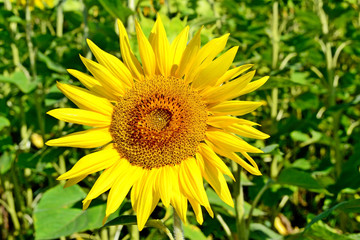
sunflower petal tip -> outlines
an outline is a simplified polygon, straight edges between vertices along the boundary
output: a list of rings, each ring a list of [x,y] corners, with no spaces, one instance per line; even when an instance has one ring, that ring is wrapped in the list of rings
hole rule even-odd
[[[61,175],[55,179],[59,181],[61,180],[65,180],[67,179],[62,176],[64,175]]]
[[[105,224],[108,218],[108,216],[106,216],[103,218],[102,225],[106,225]]]
[[[270,138],[270,135],[269,135],[265,133],[264,134],[264,139]]]
[[[83,205],[82,209],[84,210],[88,209],[89,206],[92,200],[87,198],[86,198],[82,201]],[[106,217],[107,219],[107,216]]]
[[[85,59],[86,60],[85,56],[84,58],[80,53],[79,56],[82,62],[83,60],[83,63]]]
[[[143,230],[146,224],[146,221],[145,224],[142,220],[141,222],[138,215],[137,218],[137,222],[138,230],[141,231]]]

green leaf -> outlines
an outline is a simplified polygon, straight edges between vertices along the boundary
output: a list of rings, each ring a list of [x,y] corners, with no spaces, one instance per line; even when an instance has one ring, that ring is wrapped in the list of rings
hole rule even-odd
[[[12,154],[7,151],[3,153],[0,158],[0,172],[1,174],[5,174],[11,167],[12,161],[13,161],[13,157]]]
[[[77,185],[68,188],[64,188],[60,185],[59,185],[44,193],[44,194],[34,211],[34,215],[35,233],[36,239],[49,239],[58,238],[62,236],[68,236],[73,233],[101,227],[102,225],[102,220],[105,214],[106,204],[102,204],[94,206],[85,211],[81,210],[81,204],[79,201],[83,199],[86,195],[82,189]]]
[[[306,92],[296,97],[296,101],[292,102],[291,101],[291,106],[296,109],[302,110],[311,109],[318,109],[319,104],[319,100],[318,96],[313,93],[309,92]]]
[[[261,149],[264,153],[271,153],[276,149],[277,149],[279,145],[277,144],[270,144],[272,145],[268,145]]]
[[[355,200],[345,201],[337,204],[331,208],[323,212],[312,219],[310,223],[306,226],[304,231],[306,231],[315,223],[323,219],[328,217],[334,210],[338,210],[342,211],[346,213],[352,212],[359,213],[360,211],[360,199],[353,199]]]
[[[192,28],[197,29],[201,27],[201,26],[211,24],[216,22],[219,18],[213,17],[198,17],[191,21],[189,21],[189,25],[192,30]]]
[[[39,51],[37,53],[38,60],[39,60],[45,63],[48,68],[56,72],[61,73],[65,73],[67,72],[65,68],[59,64],[55,62],[50,58]]]
[[[105,227],[117,225],[137,225],[137,219],[135,215],[121,215],[123,216],[119,216],[106,223],[104,226]]]
[[[302,85],[309,85],[310,83],[308,79],[308,75],[310,75],[306,72],[291,72],[291,74],[290,78],[293,83],[296,83]]]
[[[0,75],[0,82],[6,82],[14,84],[24,93],[29,93],[35,89],[37,84],[35,83],[37,82],[30,82],[30,81],[22,71],[17,71],[15,72],[9,76],[6,76]]]
[[[283,170],[278,178],[277,183],[281,184],[285,184],[292,185],[300,187],[307,189],[323,189],[323,187],[313,178],[311,174],[303,171],[298,170],[294,168],[288,168]]]
[[[184,230],[184,235],[187,239],[194,240],[205,240],[207,239],[205,235],[202,232],[197,226],[188,224],[184,224],[183,228]]]
[[[304,142],[310,139],[310,137],[306,134],[299,131],[294,131],[290,133],[291,138],[296,141]]]
[[[112,226],[117,225],[137,225],[137,217],[134,215],[123,215],[115,218],[105,224],[104,227]],[[146,222],[145,226],[147,227],[156,228],[160,231],[166,234],[170,233],[169,229],[166,227],[162,220],[156,219],[150,219]]]
[[[300,234],[298,239],[305,239],[303,238],[305,235],[306,239],[312,240],[323,239],[328,239],[345,240],[349,240],[354,239],[349,236],[345,234],[341,234],[337,233],[337,231],[321,221],[318,222],[311,226],[311,229],[304,234]]]
[[[35,169],[37,164],[40,159],[40,158],[37,154],[31,153],[20,153],[18,157],[18,160],[17,165],[22,168],[30,168]]]
[[[6,117],[0,116],[0,130],[1,130],[5,127],[6,127],[10,126],[10,122]]]
[[[296,160],[296,161],[291,164],[292,169],[293,168],[296,168],[304,170],[309,170],[311,167],[310,161],[307,160],[303,158],[299,159]]]
[[[219,197],[215,192],[215,191],[210,188],[207,188],[206,191],[209,201],[211,205],[216,205],[222,208],[222,209],[226,211],[227,215],[234,216],[235,216],[235,209],[231,207],[222,201]],[[261,216],[265,215],[265,212],[264,212],[259,209],[255,208],[252,214],[254,215],[252,216]],[[251,204],[244,202],[244,207],[246,217],[248,215],[251,208]]]
[[[274,240],[280,240],[284,238],[279,234],[275,232],[269,228],[262,224],[258,223],[251,223],[250,226],[250,239],[259,240],[269,239]]]
[[[292,79],[284,77],[275,77],[271,76],[267,82],[262,86],[258,89],[260,90],[264,90],[276,88],[287,88],[296,86],[303,85],[303,83],[297,82],[292,80]]]
[[[123,2],[125,1],[117,0],[99,0],[100,3],[108,13],[110,13],[114,18],[118,18],[122,21],[124,22],[128,16],[132,15],[132,11],[128,8],[123,5]]]

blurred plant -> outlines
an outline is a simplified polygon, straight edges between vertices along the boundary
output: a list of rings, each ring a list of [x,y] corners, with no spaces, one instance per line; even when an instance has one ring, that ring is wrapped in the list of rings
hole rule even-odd
[[[143,1],[104,0],[98,1],[60,1],[52,8],[31,8],[30,19],[23,6],[7,0],[0,3],[0,186],[0,226],[2,239],[51,238],[65,236],[76,238],[87,238],[91,234],[94,239],[122,238],[145,239],[167,238],[163,227],[145,228],[140,234],[129,226],[135,223],[133,216],[118,218],[114,225],[101,228],[101,213],[105,211],[104,196],[85,212],[78,205],[98,175],[91,176],[78,186],[64,189],[54,179],[64,172],[88,151],[48,148],[39,148],[42,141],[76,131],[83,128],[55,121],[44,114],[48,109],[71,106],[55,87],[56,81],[78,84],[67,76],[66,68],[85,70],[78,58],[79,52],[90,59],[91,54],[85,43],[85,38],[90,38],[108,52],[118,54],[118,46],[114,44],[114,19],[119,18],[132,29],[128,16],[138,18],[145,34],[149,34],[157,11],[166,16],[163,20],[170,42],[187,23],[195,31],[204,25],[201,36],[203,43],[230,31],[228,47],[240,46],[234,65],[254,63],[259,75],[271,75],[270,81],[254,94],[249,94],[246,100],[267,99],[269,105],[256,114],[250,114],[246,117],[262,124],[261,129],[272,136],[265,144],[263,140],[249,141],[267,154],[256,157],[263,175],[258,177],[246,175],[234,167],[233,174],[238,180],[230,189],[239,203],[235,210],[225,205],[206,184],[205,188],[214,212],[214,219],[204,213],[204,225],[197,226],[194,214],[188,213],[188,224],[183,227],[187,239],[238,239],[244,232],[238,232],[236,222],[240,217],[247,227],[249,239],[358,239],[360,205],[359,201],[360,117],[360,74],[360,2],[355,0],[337,1],[238,1],[232,0],[210,1],[203,0]],[[165,227],[171,229],[172,221],[171,212],[160,206],[151,217],[163,220]],[[29,46],[30,41],[33,48],[36,78],[32,75]],[[118,214],[131,214],[131,204],[125,201]],[[130,45],[135,49],[135,36],[130,33]],[[152,221],[151,226],[160,223]]]

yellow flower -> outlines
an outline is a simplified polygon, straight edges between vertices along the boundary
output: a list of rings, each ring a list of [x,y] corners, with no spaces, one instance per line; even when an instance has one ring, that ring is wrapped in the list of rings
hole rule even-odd
[[[186,223],[187,201],[191,204],[199,224],[203,222],[201,206],[205,207],[209,214],[213,215],[203,184],[203,177],[210,184],[222,200],[233,207],[233,201],[223,174],[234,177],[219,155],[226,157],[234,161],[253,174],[261,175],[256,163],[247,153],[261,153],[262,151],[250,145],[237,135],[264,140],[269,136],[252,127],[257,123],[230,115],[241,116],[253,111],[262,104],[258,102],[230,100],[255,90],[266,82],[269,77],[264,77],[256,81],[250,82],[256,71],[245,72],[253,65],[244,65],[229,70],[238,49],[236,46],[215,58],[225,47],[229,34],[212,40],[202,47],[200,45],[200,29],[188,43],[189,26],[185,28],[170,45],[159,16],[147,40],[138,22],[135,23],[141,63],[137,59],[130,48],[129,40],[123,24],[118,21],[122,61],[98,48],[92,41],[88,40],[88,44],[98,62],[80,57],[92,76],[76,70],[68,70],[70,74],[77,78],[87,89],[66,84],[58,83],[58,88],[80,109],[66,108],[57,109],[47,112],[52,116],[64,121],[95,127],[46,142],[50,146],[66,146],[82,148],[102,148],[81,158],[70,170],[60,176],[59,180],[68,179],[66,186],[70,186],[80,181],[90,174],[104,170],[83,202],[85,210],[92,200],[109,189],[105,219],[119,207],[129,191],[133,208],[137,215],[138,229],[142,230],[147,220],[160,199],[165,206],[172,205],[182,220]],[[248,161],[243,160],[237,153],[241,153]]]

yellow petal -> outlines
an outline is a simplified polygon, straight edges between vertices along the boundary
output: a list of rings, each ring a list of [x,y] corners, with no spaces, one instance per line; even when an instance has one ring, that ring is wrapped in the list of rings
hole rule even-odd
[[[215,86],[219,86],[225,82],[226,82],[232,79],[237,77],[244,72],[250,69],[253,65],[254,64],[246,64],[235,68],[228,70],[223,76],[218,79],[215,85]]]
[[[157,60],[157,65],[160,72],[163,76],[169,76],[171,68],[170,49],[170,45],[166,35],[166,31],[165,30],[159,14],[158,13],[157,18],[157,19],[151,32],[151,34],[149,38],[150,40],[151,45],[154,51],[156,60]]]
[[[238,96],[240,96],[246,94],[255,90],[262,86],[262,85],[266,83],[266,82],[269,78],[269,76],[264,76],[266,77],[263,77],[258,80],[254,81],[250,83],[241,91],[240,91]]]
[[[137,208],[137,204],[136,203],[138,199],[138,197],[140,193],[140,188],[138,186],[138,181],[137,184],[134,184],[131,190],[130,196],[131,202],[132,207],[135,212],[137,211],[136,206]],[[146,175],[146,170],[145,173]]]
[[[173,56],[171,73],[174,75],[180,63],[181,58],[183,54],[187,44],[189,30],[189,26],[186,26],[182,31],[174,40],[171,44],[170,48],[171,50],[171,55]]]
[[[256,163],[248,153],[244,152],[239,152],[244,156],[245,156],[246,159],[250,162],[252,166],[258,170],[260,174],[258,175],[262,175],[261,174]]]
[[[87,39],[87,42],[92,52],[96,58],[99,63],[104,66],[118,79],[129,87],[133,85],[133,78],[131,73],[129,70],[121,60],[114,56],[102,50],[95,44],[89,39]]]
[[[224,148],[219,148],[212,144],[211,142],[207,141],[205,142],[214,149],[214,151],[222,156],[226,157],[232,160],[237,163],[250,173],[254,175],[261,175],[261,173],[259,170],[257,165],[254,160],[250,161],[251,165],[247,162],[239,157],[236,153],[228,150]],[[241,153],[244,154],[244,152]]]
[[[87,201],[83,200],[82,203],[83,201],[83,210],[86,210],[89,206],[92,200],[85,200]],[[103,226],[105,224],[103,221]]]
[[[136,29],[137,39],[139,47],[140,57],[141,55],[142,64],[145,76],[149,78],[153,77],[155,75],[156,61],[154,52],[148,40],[145,36],[137,20],[136,23]]]
[[[212,88],[212,90],[207,92],[206,94],[202,94],[202,98],[208,103],[212,103],[221,102],[232,99],[238,97],[240,91],[250,82],[253,77],[256,71],[252,71],[234,80],[219,87]]]
[[[73,178],[78,177],[85,174],[91,174],[102,170],[108,168],[114,164],[119,161],[120,157],[118,153],[115,149],[110,147],[87,155],[83,157],[68,171],[57,178],[57,180],[61,180]]]
[[[207,124],[218,128],[225,128],[236,123],[250,126],[259,125],[259,124],[247,120],[229,116],[209,116],[207,120]]]
[[[196,219],[199,224],[202,225],[203,221],[203,216],[201,206],[198,202],[190,198],[188,199],[191,205],[196,216]]]
[[[207,131],[206,134],[207,139],[215,145],[216,147],[221,148],[227,149],[231,151],[238,152],[244,151],[245,152],[258,153],[262,153],[264,152],[252,146],[240,138],[232,134],[224,132],[225,131]]]
[[[239,124],[233,124],[233,125],[226,127],[225,130],[239,135],[245,137],[257,139],[266,139],[270,137],[269,135],[262,132],[250,126]]]
[[[86,67],[91,73],[104,87],[108,91],[112,93],[116,96],[123,96],[126,90],[126,85],[123,83],[112,74],[107,68],[100,64],[93,61],[80,56],[80,57],[82,61]]]
[[[81,109],[67,108],[59,108],[61,109],[56,109],[50,110],[50,111],[46,113],[60,120],[73,123],[96,127],[105,127],[110,125],[111,121],[111,116],[107,115],[105,115],[95,112]]]
[[[154,190],[154,185],[156,181],[156,174],[159,171],[145,170],[149,173],[140,180],[139,185],[141,181],[141,191],[136,204],[137,204],[136,210],[137,216],[137,221],[139,230],[141,231],[144,227],[151,213],[152,213],[156,206],[159,200],[159,194],[155,191]]]
[[[112,138],[109,132],[109,127],[104,127],[106,128],[96,128],[78,132],[66,135],[66,136],[55,139],[50,140],[46,142],[46,145],[51,146],[73,147],[84,148],[93,148],[102,146],[112,141]]]
[[[180,62],[175,74],[176,77],[180,78],[187,74],[197,55],[200,48],[201,43],[200,40],[200,35],[202,28],[197,31],[197,32],[193,38],[191,39],[189,43],[186,47],[181,58]]]
[[[186,218],[187,206],[187,199],[185,195],[181,192],[179,187],[179,183],[174,183],[173,186],[173,191],[172,195],[171,204],[172,205],[182,221],[184,222],[182,223],[186,223]],[[170,169],[172,170],[174,175],[178,182],[179,174],[179,167],[177,166],[175,166]]]
[[[128,163],[127,159],[120,159],[111,166],[108,168],[104,170],[104,171],[99,177],[84,200],[85,201],[97,198],[98,196],[106,191],[111,188],[117,177],[124,171],[128,171],[127,166],[128,166],[127,161]]]
[[[106,217],[107,217],[112,213],[116,211],[119,207],[130,190],[130,189],[134,184],[142,176],[144,172],[141,167],[133,166],[126,160],[124,161],[125,165],[126,165],[123,170],[122,168],[121,171],[117,173],[117,177],[112,186],[108,196],[106,212]]]
[[[229,33],[217,38],[216,38],[210,41],[201,48],[197,57],[193,65],[197,67],[201,65],[206,65],[210,63],[224,48],[227,42],[228,38],[230,34]]]
[[[139,80],[143,80],[143,71],[139,62],[136,58],[132,51],[131,52],[128,36],[126,30],[124,26],[120,20],[117,20],[117,22],[119,30],[120,46],[122,58],[124,62],[132,74],[135,79]]]
[[[188,82],[192,82],[194,78],[198,73],[200,71],[208,66],[213,60],[224,48],[228,39],[229,35],[230,34],[226,34],[219,38],[216,38],[210,41],[201,48],[200,49],[194,61],[191,65],[188,76],[186,76],[186,81]]]
[[[117,100],[118,97],[117,96],[113,94],[113,91],[109,91],[97,80],[91,76],[88,75],[82,72],[72,69],[68,69],[67,71],[73,76],[77,78],[86,88],[90,90],[90,91],[110,100]]]
[[[209,146],[203,143],[201,143],[199,144],[199,148],[201,155],[202,155],[204,160],[206,160],[205,164],[212,164],[213,166],[218,168],[222,173],[227,175],[233,179],[235,182],[235,179],[233,175],[229,169],[226,165],[216,154]]]
[[[157,183],[158,191],[160,195],[162,201],[165,207],[167,207],[170,205],[170,201],[172,194],[172,185],[174,181],[174,177],[171,170],[168,168],[171,168],[171,166],[165,166],[160,168],[160,172],[158,176],[157,177]]]
[[[203,178],[200,170],[194,158],[189,158],[181,162],[179,169],[179,176],[180,190],[187,196],[194,199],[202,205],[206,206],[210,205],[208,201],[206,193],[203,184]]]
[[[215,167],[210,164],[206,165],[204,162],[200,164],[204,166],[204,168],[203,175],[206,180],[213,188],[219,197],[227,204],[233,208],[234,204],[228,187],[225,179],[222,173]],[[204,159],[200,158],[197,158],[198,161],[202,161]]]
[[[57,86],[64,94],[69,99],[80,108],[93,111],[100,113],[104,115],[112,115],[113,111],[113,106],[107,99],[97,96],[93,94],[89,91],[85,89],[78,87],[66,84],[64,84],[57,82]]]
[[[236,54],[238,49],[238,47],[234,47],[229,50],[213,61],[205,68],[200,71],[194,78],[192,82],[192,86],[196,89],[202,89],[207,86],[210,85],[215,85],[216,81],[228,70],[231,65]]]
[[[262,105],[264,104],[262,102],[242,101],[232,100],[234,101],[229,101],[221,102],[221,103],[214,106],[209,109],[214,115],[243,115],[251,112]]]
[[[70,187],[76,184],[81,181],[86,177],[89,175],[87,174],[83,174],[85,175],[81,175],[77,177],[68,179],[65,184],[64,187],[65,188]]]

